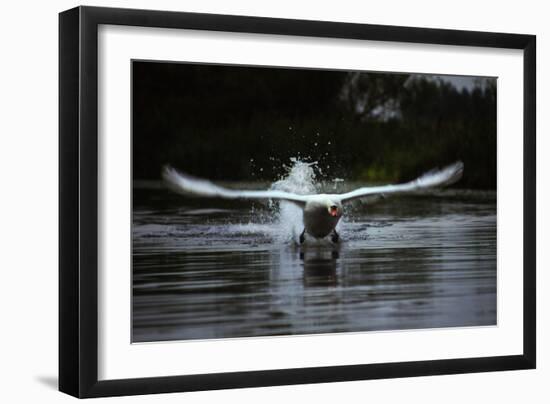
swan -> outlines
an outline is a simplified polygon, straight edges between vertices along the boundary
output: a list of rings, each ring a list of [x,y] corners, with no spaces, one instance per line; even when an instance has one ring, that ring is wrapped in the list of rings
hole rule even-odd
[[[341,194],[323,194],[303,195],[277,190],[237,190],[221,187],[207,180],[198,178],[178,171],[169,166],[164,167],[163,178],[174,191],[189,195],[213,198],[236,199],[251,199],[256,200],[267,199],[288,201],[302,208],[304,229],[299,238],[300,243],[304,243],[306,234],[318,239],[331,235],[331,240],[335,243],[339,242],[339,236],[335,229],[344,212],[343,206],[350,201],[368,196],[407,193],[434,187],[446,186],[456,182],[462,177],[464,166],[463,162],[459,161],[440,169],[433,169],[414,180],[407,183],[367,187],[363,187]]]

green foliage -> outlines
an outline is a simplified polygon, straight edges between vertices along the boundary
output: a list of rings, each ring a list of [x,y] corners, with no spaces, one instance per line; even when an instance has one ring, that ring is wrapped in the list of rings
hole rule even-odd
[[[170,164],[195,175],[220,180],[276,179],[283,171],[283,164],[288,164],[291,156],[318,162],[328,178],[340,177],[350,180],[389,182],[408,180],[431,168],[463,159],[466,173],[458,186],[472,188],[496,188],[496,79],[480,79],[472,91],[461,90],[445,81],[421,75],[371,73],[184,64],[133,62],[133,172],[136,179],[158,179],[163,164]]]

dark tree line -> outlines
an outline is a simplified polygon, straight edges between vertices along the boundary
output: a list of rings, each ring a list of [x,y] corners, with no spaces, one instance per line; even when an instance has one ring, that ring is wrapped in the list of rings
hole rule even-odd
[[[133,171],[135,179],[158,179],[163,164],[171,164],[195,175],[222,180],[276,179],[282,172],[282,164],[287,164],[292,156],[318,162],[327,176],[369,181],[398,181],[412,178],[422,171],[460,159],[464,161],[466,170],[460,186],[474,188],[496,188],[496,80],[482,80],[470,91],[459,89],[445,81],[430,76],[332,71],[141,62],[133,62]]]

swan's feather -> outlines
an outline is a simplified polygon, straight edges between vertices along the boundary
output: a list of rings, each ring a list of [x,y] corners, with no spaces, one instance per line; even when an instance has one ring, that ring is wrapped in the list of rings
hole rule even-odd
[[[439,187],[452,184],[462,177],[464,166],[462,162],[457,162],[440,170],[431,170],[415,180],[403,184],[368,187],[363,187],[347,193],[341,194],[302,195],[276,190],[237,190],[225,188],[214,184],[210,181],[194,177],[177,171],[170,167],[164,167],[163,178],[171,188],[178,192],[189,195],[214,198],[235,199],[268,199],[283,200],[295,203],[302,207],[309,201],[314,202],[318,200],[324,203],[329,199],[334,202],[338,201],[342,203],[352,200],[369,196],[383,196],[395,193],[407,193],[434,187]]]
[[[273,199],[284,200],[295,203],[302,206],[307,202],[308,198],[306,195],[300,195],[282,191],[270,190],[263,190],[259,191],[249,190],[237,190],[225,188],[214,184],[210,181],[194,177],[177,171],[170,167],[165,167],[163,173],[163,178],[172,189],[178,192],[189,195],[215,198],[234,199]]]
[[[431,170],[415,180],[402,184],[377,186],[373,187],[363,187],[350,192],[338,195],[341,202],[346,202],[355,199],[373,195],[381,194],[385,195],[387,194],[412,192],[429,188],[449,185],[459,180],[462,176],[464,168],[464,164],[460,161],[439,170]]]

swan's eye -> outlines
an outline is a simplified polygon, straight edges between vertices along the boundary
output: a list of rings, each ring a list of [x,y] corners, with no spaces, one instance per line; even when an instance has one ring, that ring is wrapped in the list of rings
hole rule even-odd
[[[337,216],[338,214],[338,207],[335,205],[333,205],[329,207],[329,214],[332,216]]]

